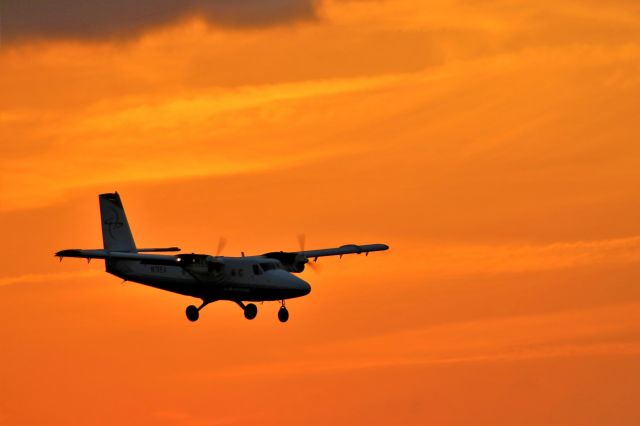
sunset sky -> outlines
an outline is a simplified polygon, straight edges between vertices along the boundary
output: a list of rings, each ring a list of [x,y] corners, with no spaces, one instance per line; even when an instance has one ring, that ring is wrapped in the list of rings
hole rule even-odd
[[[0,0],[0,326],[0,425],[432,425],[631,426],[640,424],[640,5],[637,0],[476,1],[464,0],[184,0],[96,1]],[[214,253],[220,237],[228,239],[223,255],[298,249],[296,236],[304,232],[309,249],[353,243],[387,243],[389,252],[320,260],[321,271],[301,274],[314,288],[309,296],[287,302],[291,318],[285,325],[276,321],[277,303],[260,304],[257,318],[249,323],[235,304],[221,301],[207,306],[197,323],[187,322],[183,309],[197,300],[130,283],[104,273],[104,263],[52,257],[57,249],[102,247],[97,194],[116,190],[120,193],[138,246],[179,245],[185,252]]]

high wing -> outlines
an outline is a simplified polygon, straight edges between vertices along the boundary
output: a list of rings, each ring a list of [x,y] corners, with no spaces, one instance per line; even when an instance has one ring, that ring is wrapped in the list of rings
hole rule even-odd
[[[367,256],[369,252],[376,251],[381,251],[388,250],[389,246],[385,244],[376,244],[362,245],[348,244],[336,248],[332,248],[312,250],[308,250],[297,252],[307,258],[317,259],[318,257],[333,256],[341,256],[347,254],[358,254],[365,253]]]
[[[310,259],[316,260],[320,257],[331,256],[342,256],[348,254],[358,254],[365,253],[365,255],[373,251],[382,251],[390,249],[386,244],[377,244],[361,245],[349,244],[335,248],[331,248],[312,250],[305,250],[294,252],[272,252],[263,254],[264,257],[276,259],[282,263],[286,270],[299,273],[304,271],[306,265]]]
[[[55,255],[61,259],[66,257],[92,259],[110,259],[135,260],[142,261],[142,263],[168,265],[180,265],[179,257],[167,255],[142,254],[134,252],[121,252],[98,249],[94,250],[74,249],[58,251]]]

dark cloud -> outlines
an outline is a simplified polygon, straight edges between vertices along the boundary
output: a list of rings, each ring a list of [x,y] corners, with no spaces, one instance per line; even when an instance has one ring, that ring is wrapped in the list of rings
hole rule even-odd
[[[76,39],[135,36],[146,29],[171,23],[185,17],[200,15],[212,24],[235,27],[262,26],[282,24],[295,21],[314,18],[316,11],[316,0],[0,0],[0,34],[3,41],[12,41],[35,38],[71,38]]]

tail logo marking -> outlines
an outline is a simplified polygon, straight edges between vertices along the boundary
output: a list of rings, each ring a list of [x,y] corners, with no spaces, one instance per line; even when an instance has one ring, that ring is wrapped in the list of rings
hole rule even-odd
[[[115,209],[111,209],[110,212],[113,215],[102,223],[108,226],[108,232],[112,239],[116,239],[112,231],[122,228],[124,225],[119,214]]]

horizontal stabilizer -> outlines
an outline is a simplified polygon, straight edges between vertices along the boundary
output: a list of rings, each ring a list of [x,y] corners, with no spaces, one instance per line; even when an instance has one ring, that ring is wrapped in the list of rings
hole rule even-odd
[[[67,249],[58,252],[54,255],[62,259],[66,257],[77,258],[93,259],[136,260],[144,263],[151,264],[180,265],[179,261],[176,256],[168,255],[143,254],[128,252],[120,252],[105,250]]]
[[[177,252],[181,250],[180,248],[176,247],[169,247],[165,248],[137,248],[136,251],[139,252]]]

